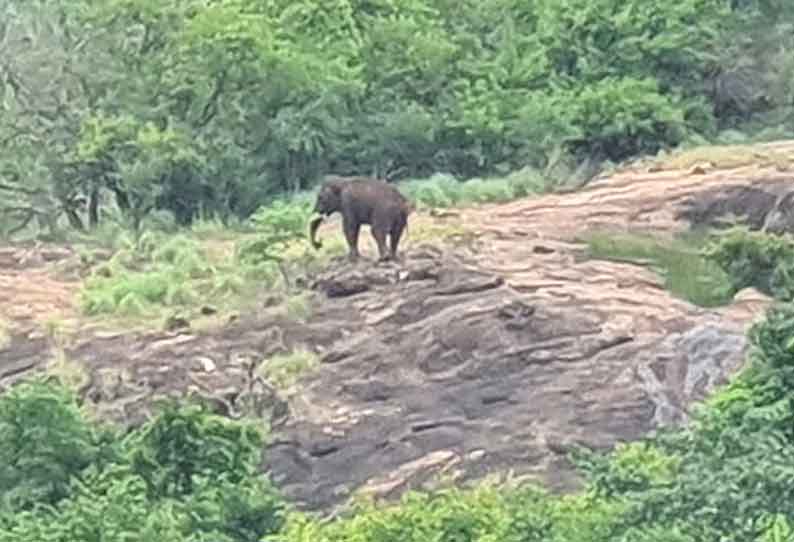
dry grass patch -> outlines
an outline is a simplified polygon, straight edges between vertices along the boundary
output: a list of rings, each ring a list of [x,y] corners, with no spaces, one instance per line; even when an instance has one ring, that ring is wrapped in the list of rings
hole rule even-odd
[[[445,218],[441,220],[433,219],[432,217],[418,216],[414,221],[410,223],[401,246],[408,248],[428,243],[433,244],[443,243],[456,244],[464,244],[475,240],[478,236],[477,232],[472,228],[466,226],[461,218]]]
[[[756,145],[749,144],[745,145],[726,145],[700,146],[689,149],[678,150],[668,155],[662,155],[652,161],[655,165],[664,169],[687,169],[701,164],[710,163],[715,167],[722,169],[727,169],[753,165],[766,167],[773,166],[782,169],[787,169],[794,165],[794,147]]]

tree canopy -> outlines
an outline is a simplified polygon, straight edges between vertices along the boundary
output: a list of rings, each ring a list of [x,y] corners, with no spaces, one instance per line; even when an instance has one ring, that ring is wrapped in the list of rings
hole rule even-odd
[[[791,123],[794,62],[790,58],[792,9],[788,2],[769,0],[682,0],[674,2],[599,0],[227,0],[100,0],[5,0],[0,6],[0,229],[7,235],[33,222],[53,230],[60,219],[79,230],[96,226],[111,208],[135,226],[154,210],[170,212],[178,224],[187,224],[200,213],[245,217],[274,195],[306,188],[323,174],[375,174],[393,179],[427,176],[440,171],[464,178],[544,165],[562,151],[576,158],[615,161],[729,130],[786,129]]]

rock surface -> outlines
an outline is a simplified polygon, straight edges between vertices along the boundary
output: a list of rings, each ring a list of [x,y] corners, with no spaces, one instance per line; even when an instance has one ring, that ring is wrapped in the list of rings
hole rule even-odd
[[[752,291],[742,292],[730,306],[706,310],[670,295],[653,272],[636,265],[582,260],[577,236],[591,228],[671,234],[693,224],[719,224],[736,214],[758,229],[767,224],[785,230],[792,175],[777,170],[746,167],[729,170],[627,172],[596,182],[580,192],[547,196],[415,220],[461,220],[479,236],[467,247],[410,246],[401,263],[337,262],[312,282],[316,306],[309,323],[286,322],[272,306],[256,314],[245,314],[213,334],[183,329],[165,333],[82,333],[65,348],[69,358],[83,364],[88,377],[83,393],[103,415],[128,424],[142,420],[158,397],[192,394],[204,397],[227,416],[255,413],[274,424],[267,465],[276,483],[303,508],[329,509],[356,492],[391,498],[410,487],[430,487],[444,477],[464,481],[510,470],[539,479],[560,490],[575,487],[576,480],[564,457],[571,444],[604,448],[645,435],[660,426],[685,422],[689,407],[736,371],[744,360],[746,327],[764,310],[769,300]],[[22,315],[6,349],[0,348],[0,387],[41,366],[52,343],[24,323],[55,308],[69,310],[69,285],[20,260],[21,248],[0,253],[0,311]],[[255,371],[270,356],[303,347],[316,353],[321,363],[292,389],[279,392]]]

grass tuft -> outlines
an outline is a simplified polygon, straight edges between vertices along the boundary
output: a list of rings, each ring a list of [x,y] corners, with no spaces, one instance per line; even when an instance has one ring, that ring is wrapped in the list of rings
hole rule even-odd
[[[288,296],[284,302],[283,309],[286,318],[292,321],[299,322],[306,322],[312,316],[312,308],[310,294],[304,292]]]

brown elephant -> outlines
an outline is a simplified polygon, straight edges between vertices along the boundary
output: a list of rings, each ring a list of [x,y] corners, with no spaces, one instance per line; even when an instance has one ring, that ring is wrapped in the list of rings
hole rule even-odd
[[[382,180],[365,177],[348,177],[328,176],[326,182],[319,192],[313,212],[322,215],[310,221],[310,240],[316,250],[322,245],[316,238],[316,231],[324,218],[336,212],[340,212],[343,219],[343,229],[349,248],[349,258],[354,261],[359,258],[358,245],[359,230],[362,224],[370,225],[371,232],[377,244],[379,253],[379,262],[397,258],[397,251],[400,238],[407,224],[407,218],[414,209],[410,202],[392,185]],[[390,246],[387,251],[386,236],[390,237]]]

